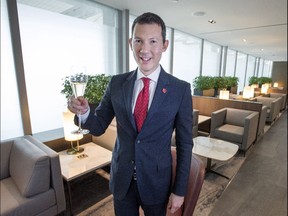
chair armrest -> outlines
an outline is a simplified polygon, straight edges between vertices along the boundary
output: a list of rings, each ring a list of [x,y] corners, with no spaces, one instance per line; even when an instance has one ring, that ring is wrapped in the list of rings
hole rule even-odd
[[[41,142],[37,140],[33,137],[29,135],[28,135],[24,137],[42,150],[50,157],[51,181],[51,186],[54,188],[56,196],[57,204],[57,212],[59,213],[65,210],[66,208],[66,204],[64,188],[62,176],[60,163],[59,154],[57,153]]]
[[[225,108],[218,110],[211,113],[211,121],[210,132],[210,136],[211,138],[215,137],[215,129],[220,126],[224,124],[226,114],[227,110],[228,109]]]
[[[243,139],[242,148],[243,149],[245,150],[249,148],[249,147],[256,139],[257,134],[257,130],[259,114],[258,112],[254,112],[250,114],[250,115],[245,118],[244,129]]]

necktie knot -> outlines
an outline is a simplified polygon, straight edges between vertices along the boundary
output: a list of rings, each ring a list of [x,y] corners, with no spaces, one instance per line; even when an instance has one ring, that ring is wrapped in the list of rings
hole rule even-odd
[[[140,92],[137,98],[135,107],[134,114],[136,124],[138,132],[141,130],[143,124],[147,114],[149,101],[149,91],[150,79],[148,78],[143,77],[142,79],[144,86],[142,90]]]

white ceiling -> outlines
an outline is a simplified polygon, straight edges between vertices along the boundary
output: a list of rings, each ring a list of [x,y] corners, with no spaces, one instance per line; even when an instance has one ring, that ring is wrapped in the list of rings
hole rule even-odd
[[[251,55],[269,60],[278,61],[287,61],[287,0],[179,0],[177,4],[172,0],[93,0],[121,10],[128,9],[130,13],[136,16],[148,11],[156,13],[162,17],[166,24],[168,26],[221,45],[227,46],[231,48]],[[205,12],[205,16],[192,16],[196,12]],[[207,21],[211,19],[215,20],[217,24],[211,24]],[[243,39],[247,40],[244,43]]]

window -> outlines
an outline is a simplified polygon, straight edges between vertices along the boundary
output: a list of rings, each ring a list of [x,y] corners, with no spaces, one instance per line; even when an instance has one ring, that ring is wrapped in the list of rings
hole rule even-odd
[[[229,49],[227,51],[226,69],[225,76],[230,76],[234,77],[235,70],[236,56],[236,51]]]
[[[247,68],[246,77],[244,85],[247,86],[249,85],[249,78],[253,76],[254,76],[255,72],[255,66],[256,58],[252,56],[248,56]]]
[[[258,73],[258,77],[262,77],[263,75],[264,61],[262,58],[260,58],[259,63]]]
[[[221,46],[218,45],[207,41],[204,41],[203,53],[203,57],[202,62],[203,62],[202,67],[202,75],[205,76],[220,76],[220,71],[221,53]]]
[[[10,31],[8,17],[6,1],[1,1],[1,119],[1,140],[3,140],[15,137],[22,136],[24,132],[23,131],[21,116],[19,100],[15,74],[14,61],[12,52],[12,48]]]
[[[85,65],[88,74],[107,74],[111,75],[116,74],[116,61],[117,15],[117,11],[89,1],[72,1],[66,2],[58,1],[48,2],[44,0],[38,2],[37,7],[34,6],[34,1],[18,0],[18,6],[19,20],[25,75],[32,129],[33,134],[40,132],[63,127],[62,118],[63,108],[67,106],[65,96],[60,94],[62,87],[63,78],[69,74],[70,70],[73,65]]]
[[[266,77],[271,77],[272,68],[273,62],[271,61],[266,60],[264,61],[263,70],[263,76]]]
[[[244,86],[245,82],[244,77],[245,79],[246,67],[247,55],[242,53],[238,52],[237,56],[236,73],[236,77],[240,78],[239,79],[238,86],[237,90],[239,94],[239,91],[243,91]]]
[[[200,70],[201,48],[201,39],[192,36],[175,30],[174,33],[174,40],[173,71],[173,75],[179,78],[188,82],[192,85],[194,78],[200,74]]]

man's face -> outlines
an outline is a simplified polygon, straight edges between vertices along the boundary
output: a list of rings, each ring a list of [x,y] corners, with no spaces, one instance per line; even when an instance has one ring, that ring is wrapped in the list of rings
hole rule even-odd
[[[134,57],[136,62],[137,62],[138,66],[142,73],[148,75],[154,71],[159,65],[160,59],[161,61],[162,52],[166,51],[168,44],[168,39],[163,43],[161,31],[161,27],[156,24],[136,24],[134,30],[132,37],[129,41],[130,46],[133,52]]]

